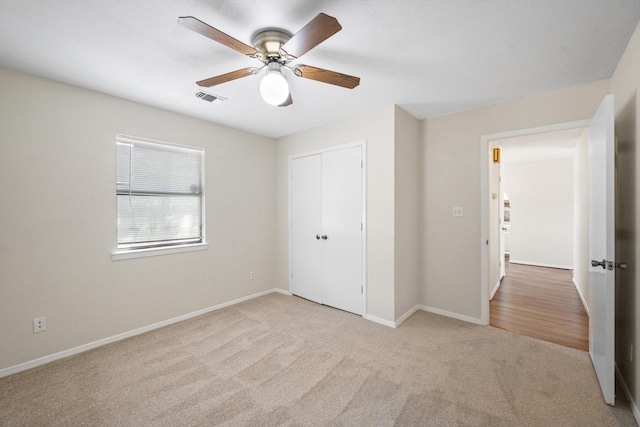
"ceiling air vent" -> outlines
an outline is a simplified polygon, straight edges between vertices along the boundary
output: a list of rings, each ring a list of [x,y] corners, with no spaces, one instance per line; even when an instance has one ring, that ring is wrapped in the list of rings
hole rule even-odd
[[[220,104],[228,99],[219,96],[200,91],[199,91],[195,93],[196,97],[208,102],[210,102],[216,104]]]

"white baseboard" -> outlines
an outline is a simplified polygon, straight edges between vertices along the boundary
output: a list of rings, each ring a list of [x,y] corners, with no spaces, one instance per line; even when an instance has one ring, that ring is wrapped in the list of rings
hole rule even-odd
[[[590,315],[589,308],[582,292],[578,284],[575,280],[575,278],[572,278],[572,281],[576,289],[584,308],[588,317],[590,317]]]
[[[195,317],[236,304],[259,297],[275,292],[290,296],[290,292],[277,288],[268,290],[199,310],[183,315],[169,319],[136,329],[62,351],[0,370],[0,378],[20,372],[54,361],[80,353],[108,344],[176,323]]]
[[[456,313],[427,306],[423,305],[419,305],[418,308],[421,310],[449,317],[471,323],[480,325],[484,325],[480,319],[467,316]]]
[[[419,306],[415,306],[404,314],[399,319],[394,322],[374,316],[366,314],[362,317],[367,320],[372,321],[379,324],[393,328],[396,328],[419,309]]]
[[[633,414],[637,424],[640,425],[640,409],[636,403],[627,386],[621,374],[616,363],[615,368],[616,376],[619,384],[621,387],[628,401]]]
[[[535,266],[551,268],[562,269],[570,270],[574,268],[572,266],[543,263],[532,262],[528,261],[514,260],[510,259],[509,263],[516,264],[521,264]]]
[[[292,295],[290,291],[285,290],[278,288],[274,288],[267,292],[268,293],[272,293],[274,292],[282,294],[287,296],[291,296]]]
[[[479,319],[470,317],[447,311],[423,305],[417,305],[409,310],[396,321],[394,322],[371,315],[364,315],[363,318],[388,327],[395,328],[399,326],[408,318],[417,311],[421,310],[448,317],[453,318],[467,322],[482,325],[481,320]]]
[[[396,328],[402,324],[403,322],[417,311],[419,310],[419,306],[416,305],[416,306],[411,309],[408,311],[397,320],[396,320],[394,324],[394,328]]]
[[[397,327],[396,326],[394,322],[374,316],[367,314],[366,314],[362,317],[365,319],[386,326],[393,328]]]
[[[494,287],[491,293],[490,298],[489,300],[491,301],[494,297],[498,290],[502,282],[503,281],[499,280]]]

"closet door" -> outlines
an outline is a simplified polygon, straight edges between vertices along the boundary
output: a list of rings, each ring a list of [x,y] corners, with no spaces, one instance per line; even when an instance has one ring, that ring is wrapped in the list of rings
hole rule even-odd
[[[292,159],[290,183],[291,187],[290,198],[291,220],[291,246],[290,251],[291,268],[290,289],[291,293],[318,303],[322,303],[322,284],[321,269],[322,255],[321,250],[323,241],[320,235],[322,228],[322,215],[321,170],[322,158],[321,154]]]
[[[322,303],[334,307],[357,314],[362,314],[362,256],[362,147],[356,146],[324,152],[322,156],[322,260],[321,276],[322,280]]]

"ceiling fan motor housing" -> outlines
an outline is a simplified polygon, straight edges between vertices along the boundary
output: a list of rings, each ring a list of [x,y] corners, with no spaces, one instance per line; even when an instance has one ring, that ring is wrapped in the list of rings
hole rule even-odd
[[[255,49],[261,52],[263,56],[263,60],[268,63],[273,61],[284,62],[280,53],[281,47],[292,37],[291,33],[281,29],[271,29],[262,30],[255,34],[252,40],[252,43]]]

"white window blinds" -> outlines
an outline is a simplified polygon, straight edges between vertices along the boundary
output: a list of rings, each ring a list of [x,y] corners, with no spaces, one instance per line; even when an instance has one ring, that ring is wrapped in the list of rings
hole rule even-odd
[[[116,141],[117,161],[117,246],[119,250],[126,250],[183,245],[203,242],[203,165],[204,149],[178,146],[119,137]]]

